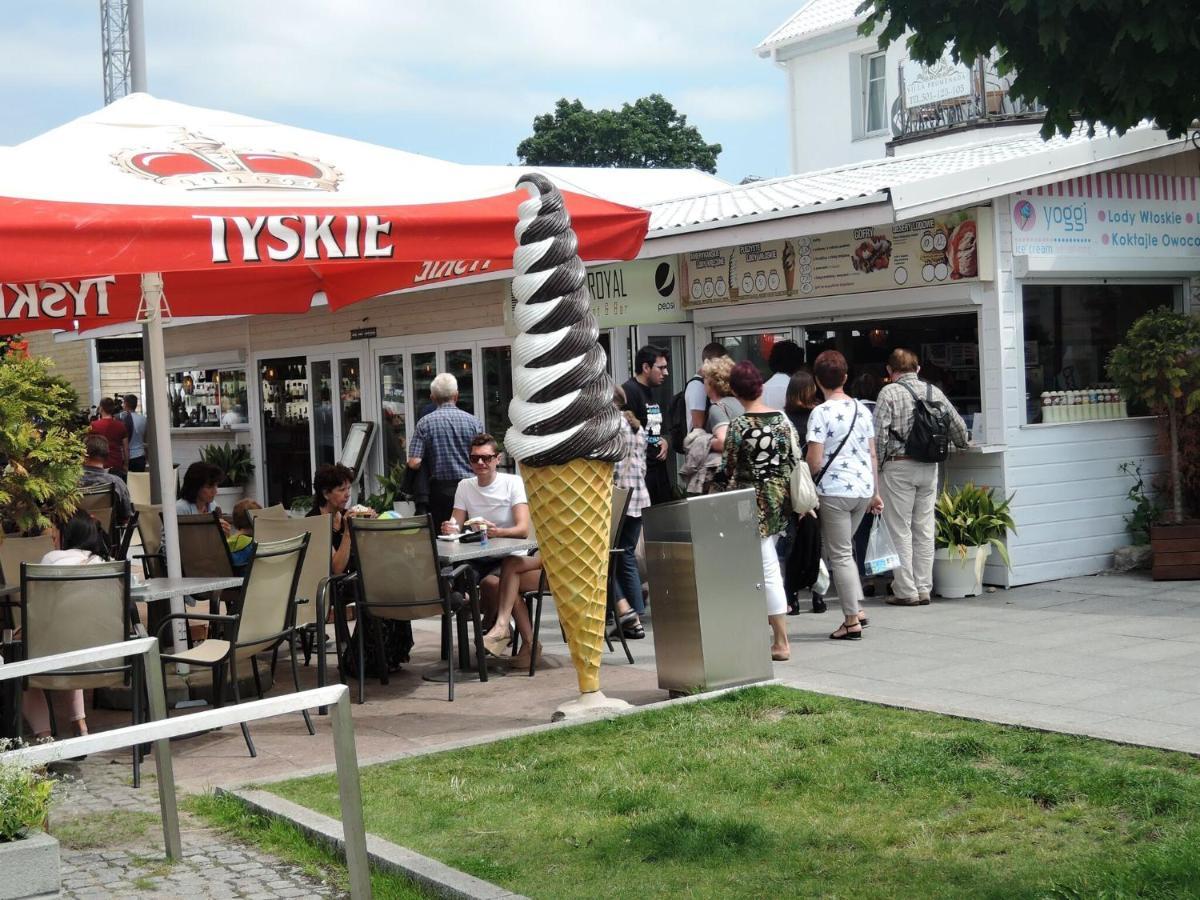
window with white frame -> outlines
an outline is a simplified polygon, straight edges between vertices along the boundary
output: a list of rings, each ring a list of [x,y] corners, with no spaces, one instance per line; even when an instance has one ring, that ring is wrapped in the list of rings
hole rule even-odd
[[[886,131],[887,127],[886,66],[886,54],[882,52],[863,54],[861,58],[861,123],[864,136]]]

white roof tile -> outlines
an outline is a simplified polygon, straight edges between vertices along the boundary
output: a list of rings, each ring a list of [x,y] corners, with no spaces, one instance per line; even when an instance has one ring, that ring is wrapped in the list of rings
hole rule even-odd
[[[774,48],[785,44],[797,42],[812,36],[856,21],[863,17],[857,16],[856,11],[862,0],[809,0],[788,20],[777,28],[762,41],[755,50],[764,57]]]
[[[1046,142],[1036,133],[957,146],[900,157],[887,158],[752,183],[705,194],[651,205],[650,237],[663,237],[678,231],[743,223],[748,220],[822,211],[844,202],[886,194],[901,186],[930,181],[935,187],[939,181],[963,172],[977,174],[981,188],[989,183],[988,168],[1014,161],[1029,160],[1028,174],[1044,173],[1046,182],[1054,181],[1054,155],[1069,148],[1087,149],[1089,140],[1084,129],[1067,138],[1056,137]],[[1097,135],[1094,142],[1107,144],[1120,139]],[[1129,132],[1149,132],[1146,127]]]

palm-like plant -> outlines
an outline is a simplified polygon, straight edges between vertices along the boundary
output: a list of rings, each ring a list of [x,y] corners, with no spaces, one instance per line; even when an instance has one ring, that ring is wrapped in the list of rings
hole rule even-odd
[[[998,500],[994,497],[994,488],[978,486],[969,482],[958,487],[944,490],[938,499],[935,508],[935,546],[951,549],[961,558],[967,558],[968,548],[989,545],[995,547],[1006,566],[1012,566],[1004,540],[1009,531],[1016,532],[1015,523],[1010,512],[1011,496]]]
[[[210,444],[201,449],[200,456],[203,461],[216,466],[221,470],[224,476],[221,487],[234,487],[247,484],[253,476],[255,468],[249,447],[244,445],[235,445],[228,442],[220,445]]]

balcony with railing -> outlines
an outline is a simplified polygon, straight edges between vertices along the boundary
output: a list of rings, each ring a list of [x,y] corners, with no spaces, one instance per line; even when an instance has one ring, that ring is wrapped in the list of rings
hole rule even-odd
[[[910,59],[902,59],[899,64],[897,100],[893,107],[892,143],[897,144],[967,128],[1037,121],[1046,109],[1040,102],[1027,103],[1011,96],[1010,89],[1016,73],[1001,75],[997,70],[995,59],[979,59],[972,65],[953,62],[947,55],[932,65],[926,65]]]

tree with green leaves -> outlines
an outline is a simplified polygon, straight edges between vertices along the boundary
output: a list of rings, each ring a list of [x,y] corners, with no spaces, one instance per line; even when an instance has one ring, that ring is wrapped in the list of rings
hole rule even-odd
[[[1200,56],[1200,20],[1195,3],[1153,0],[999,0],[990,4],[970,0],[866,0],[858,9],[869,14],[859,30],[868,36],[878,28],[881,48],[908,34],[909,55],[925,64],[935,63],[948,45],[953,59],[969,63],[997,51],[999,74],[1017,74],[1009,93],[1024,102],[1040,101],[1046,108],[1042,137],[1072,133],[1077,115],[1092,133],[1097,125],[1122,133],[1148,118],[1174,138],[1186,132],[1200,111],[1200,80],[1194,76]]]
[[[717,157],[722,151],[721,144],[707,144],[699,131],[659,93],[622,105],[620,110],[590,110],[579,101],[558,100],[553,113],[535,116],[532,135],[520,142],[515,153],[525,165],[567,165],[593,167],[670,168],[694,168],[715,174]]]
[[[1141,400],[1155,413],[1167,417],[1169,438],[1169,466],[1172,494],[1171,520],[1177,524],[1183,519],[1183,487],[1181,468],[1179,431],[1181,420],[1200,409],[1200,318],[1163,308],[1146,313],[1132,325],[1122,342],[1110,354],[1107,366],[1109,376],[1127,398]]]
[[[0,357],[0,481],[0,520],[6,530],[36,534],[49,525],[52,519],[64,519],[73,512],[79,500],[79,480],[82,473],[83,444],[81,430],[76,418],[78,397],[68,382],[52,373],[52,363],[46,358],[26,358],[9,354]]]

